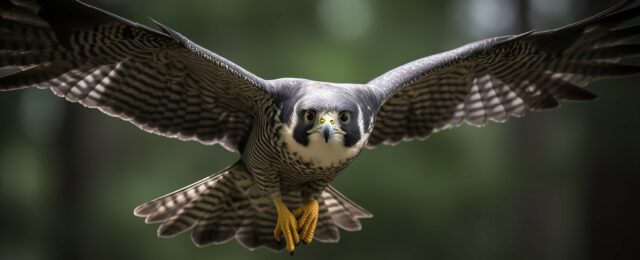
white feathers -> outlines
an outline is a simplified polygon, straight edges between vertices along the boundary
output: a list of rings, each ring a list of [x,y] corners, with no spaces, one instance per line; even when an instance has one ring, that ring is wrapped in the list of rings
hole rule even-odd
[[[360,152],[364,145],[367,136],[362,136],[359,142],[350,147],[345,147],[343,141],[343,136],[339,134],[333,135],[326,143],[321,133],[314,133],[309,135],[309,144],[305,146],[297,142],[293,137],[293,128],[286,126],[281,129],[281,134],[287,146],[287,150],[294,158],[298,158],[306,162],[311,163],[319,167],[323,167],[336,166],[345,161],[354,157]]]

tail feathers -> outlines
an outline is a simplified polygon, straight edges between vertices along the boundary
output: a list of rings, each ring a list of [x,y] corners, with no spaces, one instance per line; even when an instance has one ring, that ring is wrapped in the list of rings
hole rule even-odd
[[[275,241],[273,234],[277,217],[276,213],[274,208],[274,211],[267,211],[263,212],[255,211],[246,211],[246,213],[254,213],[253,215],[245,214],[243,221],[236,234],[236,238],[240,244],[249,249],[252,250],[259,248],[260,246],[264,246],[269,249],[274,251],[278,251],[284,248],[284,244],[279,243]]]
[[[283,249],[285,245],[275,241],[273,234],[277,219],[277,213],[272,201],[255,184],[251,176],[246,170],[243,164],[239,162],[215,175],[208,177],[182,189],[141,205],[133,211],[136,216],[145,217],[145,223],[161,223],[158,229],[158,237],[171,237],[193,228],[191,239],[198,246],[206,246],[212,244],[221,244],[235,239],[246,248],[253,250],[263,246],[271,250],[278,251]],[[361,225],[358,219],[372,216],[369,212],[349,200],[331,187],[327,187],[320,196],[319,220],[314,238],[321,242],[339,242],[339,228],[350,231],[361,230]],[[302,197],[300,191],[282,193],[282,199],[290,209],[294,209],[302,205]]]
[[[240,219],[237,211],[233,210],[229,203],[223,203],[217,208],[211,207],[204,212],[204,213],[193,229],[191,238],[195,244],[202,247],[211,244],[219,244],[224,243],[234,238]]]
[[[318,222],[314,236],[314,239],[324,243],[337,243],[340,238],[339,229],[329,212],[327,205],[324,203],[319,204],[319,213]]]
[[[331,199],[335,200],[338,204],[352,216],[357,219],[358,218],[371,218],[374,216],[370,212],[353,202],[347,198],[331,186],[328,186],[323,193],[323,197],[325,198],[325,203],[333,202]]]
[[[374,216],[363,208],[348,199],[332,187],[328,186],[321,195],[322,200],[321,203],[319,215],[319,223],[314,237],[321,242],[339,242],[339,236],[338,227],[348,231],[359,231],[362,227],[359,218],[370,218]]]
[[[140,217],[145,217],[145,223],[155,223],[160,222],[174,215],[179,210],[183,208],[197,197],[202,192],[206,190],[208,186],[212,186],[222,175],[217,175],[208,177],[181,189],[141,205],[134,209],[134,215]]]

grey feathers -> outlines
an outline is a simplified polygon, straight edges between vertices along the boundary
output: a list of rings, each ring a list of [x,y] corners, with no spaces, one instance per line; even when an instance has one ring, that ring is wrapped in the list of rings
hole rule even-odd
[[[273,232],[276,222],[276,209],[269,197],[263,195],[242,163],[238,162],[229,168],[184,188],[141,205],[134,210],[134,215],[146,218],[146,223],[160,223],[157,234],[162,237],[171,237],[193,228],[191,236],[195,244],[199,246],[224,243],[234,238],[241,244],[251,250],[263,246],[273,250],[280,250],[285,246],[273,240]],[[333,188],[329,186],[324,189],[319,197],[320,208],[319,215],[319,221],[315,235],[316,239],[323,242],[339,242],[339,228],[350,231],[360,230],[361,226],[359,219],[373,217],[369,212],[347,199]],[[283,193],[283,199],[290,208],[295,208],[301,205],[302,197],[299,191]]]
[[[559,29],[541,32],[531,32],[520,35],[500,37],[475,42],[451,51],[423,58],[399,67],[367,83],[387,100],[377,114],[375,127],[367,145],[371,147],[381,144],[393,144],[404,140],[423,139],[435,132],[467,123],[478,127],[490,121],[503,122],[510,117],[519,117],[531,111],[553,108],[559,105],[558,100],[590,100],[596,96],[581,88],[593,80],[604,78],[636,75],[640,74],[640,67],[621,64],[622,59],[640,55],[640,48],[631,41],[638,38],[640,31],[636,25],[621,28],[620,24],[638,17],[640,13],[640,6],[624,9],[634,1],[626,1],[586,20]]]
[[[0,79],[0,90],[18,89],[32,86],[51,89],[56,95],[129,121],[146,131],[184,140],[195,140],[205,144],[219,143],[232,151],[237,151],[247,137],[251,126],[256,102],[272,98],[265,91],[271,87],[270,83],[251,74],[232,63],[198,46],[172,30],[162,26],[164,34],[76,1],[16,1],[2,0],[0,27],[0,67],[22,67],[21,71]]]
[[[319,90],[305,86],[314,81],[298,79],[263,80],[229,61],[195,44],[180,34],[156,22],[160,28],[159,32],[75,1],[44,2],[3,0],[0,27],[2,33],[0,67],[22,67],[22,71],[0,79],[0,89],[8,90],[34,86],[52,89],[57,95],[130,121],[146,131],[187,140],[196,140],[206,144],[219,143],[232,151],[238,151],[246,141],[256,116],[262,110],[255,103],[278,102],[281,122],[291,121],[293,101],[316,94]],[[351,84],[347,91],[363,111],[365,129],[369,130],[375,116],[376,123],[368,142],[368,146],[426,137],[435,132],[462,124],[482,125],[489,121],[502,122],[513,116],[521,116],[530,111],[556,107],[559,100],[591,100],[594,95],[580,88],[590,82],[602,78],[640,74],[639,67],[621,64],[620,60],[640,55],[639,46],[631,41],[640,34],[637,24],[626,27],[620,25],[639,16],[639,6],[627,8],[633,1],[626,1],[588,19],[556,30],[500,37],[475,42],[451,51],[420,59],[389,71],[365,85]],[[330,98],[327,102],[341,102]]]
[[[592,81],[604,78],[639,75],[640,67],[624,64],[625,59],[639,56],[640,25],[626,23],[640,16],[640,6],[629,7],[633,1],[626,1],[586,20],[559,29],[481,40],[450,51],[419,59],[394,69],[365,84],[341,84],[290,78],[263,80],[222,57],[197,45],[179,33],[154,21],[161,30],[151,29],[74,0],[0,0],[0,68],[13,68],[16,73],[0,78],[0,91],[34,87],[50,89],[58,96],[130,122],[146,131],[183,140],[193,140],[206,144],[219,144],[242,155],[239,162],[215,175],[138,207],[134,213],[150,223],[159,223],[158,236],[169,237],[191,229],[192,239],[198,246],[223,243],[235,239],[250,250],[263,246],[277,251],[284,247],[273,239],[277,214],[271,197],[282,197],[284,203],[291,209],[301,206],[303,195],[319,199],[319,216],[315,239],[324,242],[338,242],[340,228],[351,231],[362,228],[359,219],[372,216],[328,185],[360,152],[366,143],[368,147],[428,137],[433,133],[466,123],[480,127],[490,121],[501,122],[533,111],[557,107],[563,100],[591,100],[596,96],[582,88]],[[312,109],[323,114],[314,121],[303,116]],[[323,128],[324,138],[318,133]]]

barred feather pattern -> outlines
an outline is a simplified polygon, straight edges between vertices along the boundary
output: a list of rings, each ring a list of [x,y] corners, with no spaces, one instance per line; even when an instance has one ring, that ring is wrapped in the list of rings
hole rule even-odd
[[[18,72],[0,79],[0,90],[10,90],[31,87],[51,89],[56,95],[91,108],[96,108],[109,115],[122,118],[146,131],[183,140],[194,140],[206,144],[220,144],[232,151],[238,151],[247,137],[251,128],[254,111],[259,110],[258,103],[268,102],[271,98],[265,91],[270,87],[269,83],[253,75],[227,60],[196,45],[179,34],[161,25],[162,33],[72,0],[48,1],[16,0],[0,0],[0,68],[21,68]]]
[[[640,67],[622,64],[623,59],[640,56],[640,45],[634,42],[640,34],[640,28],[637,24],[625,25],[623,24],[640,16],[640,6],[626,8],[634,1],[626,1],[586,20],[559,29],[540,32],[531,32],[514,36],[499,37],[472,43],[454,50],[417,60],[397,68],[375,79],[367,84],[386,98],[377,115],[375,126],[368,142],[368,147],[372,148],[380,144],[391,144],[416,139],[424,139],[436,132],[465,124],[482,126],[491,121],[503,122],[512,117],[520,117],[529,112],[557,107],[562,100],[592,100],[595,95],[583,89],[589,82],[604,78],[640,75]]]
[[[145,131],[183,140],[194,140],[206,144],[220,144],[229,150],[241,152],[242,162],[218,174],[137,208],[135,213],[146,218],[147,223],[161,223],[158,232],[159,236],[171,236],[192,228],[192,239],[199,246],[225,242],[235,237],[241,243],[251,249],[264,245],[272,249],[281,249],[273,237],[277,214],[270,196],[279,192],[290,208],[298,207],[303,196],[312,195],[319,199],[321,214],[315,239],[327,242],[338,242],[339,229],[360,230],[358,218],[371,216],[368,212],[351,202],[327,185],[347,165],[348,160],[332,167],[320,168],[293,156],[288,152],[280,134],[279,109],[272,98],[274,83],[259,78],[227,60],[197,45],[178,33],[158,23],[160,31],[153,30],[74,0],[45,1],[23,0],[0,0],[0,68],[19,68],[19,72],[0,78],[0,90],[11,90],[32,87],[50,89],[58,96],[131,122]]]
[[[251,250],[262,247],[277,251],[283,249],[285,245],[274,241],[273,232],[276,222],[277,213],[269,195],[264,194],[256,184],[242,162],[239,162],[222,171],[184,188],[141,205],[133,211],[136,216],[145,217],[146,223],[160,223],[157,234],[162,237],[171,237],[187,230],[193,229],[191,237],[194,243],[199,246],[206,246],[212,244],[221,244],[235,239],[242,245]],[[362,229],[359,219],[371,217],[370,213],[346,198],[328,185],[319,197],[319,220],[314,239],[323,242],[339,242],[339,229],[354,231]],[[299,190],[283,193],[282,198],[289,208],[296,208],[302,205],[302,197]]]
[[[253,176],[258,186],[264,191],[270,194],[295,190],[301,190],[306,195],[318,195],[337,175],[341,171],[348,166],[353,158],[348,159],[338,164],[326,167],[320,167],[312,163],[305,161],[300,157],[292,155],[287,149],[287,145],[281,133],[284,123],[279,120],[280,109],[276,107],[267,107],[261,112],[262,116],[256,117],[253,128],[261,130],[251,132],[242,155],[242,159]]]

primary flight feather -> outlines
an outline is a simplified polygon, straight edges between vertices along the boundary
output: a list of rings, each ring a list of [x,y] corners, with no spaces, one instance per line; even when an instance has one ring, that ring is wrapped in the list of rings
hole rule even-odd
[[[148,223],[160,223],[157,235],[167,237],[192,229],[192,240],[199,246],[223,243],[233,239],[250,249],[261,247],[292,252],[299,242],[309,243],[314,239],[323,242],[338,242],[340,229],[352,231],[361,229],[360,218],[369,218],[371,214],[328,185],[364,148],[426,138],[433,133],[467,123],[478,127],[490,121],[503,122],[510,117],[520,117],[528,112],[555,107],[563,100],[590,100],[596,96],[583,89],[589,82],[604,78],[640,75],[640,67],[622,64],[625,59],[640,55],[640,46],[635,41],[640,34],[640,26],[633,22],[640,14],[640,8],[631,1],[625,1],[588,19],[559,29],[486,39],[402,65],[365,84],[341,84],[293,78],[266,80],[199,46],[173,30],[155,21],[160,30],[154,30],[77,1],[0,0],[0,68],[18,68],[17,72],[0,78],[0,91],[34,87],[50,89],[60,97],[129,121],[145,131],[183,140],[193,140],[206,144],[219,144],[241,156],[238,162],[215,174],[186,187],[137,207],[134,212]]]

